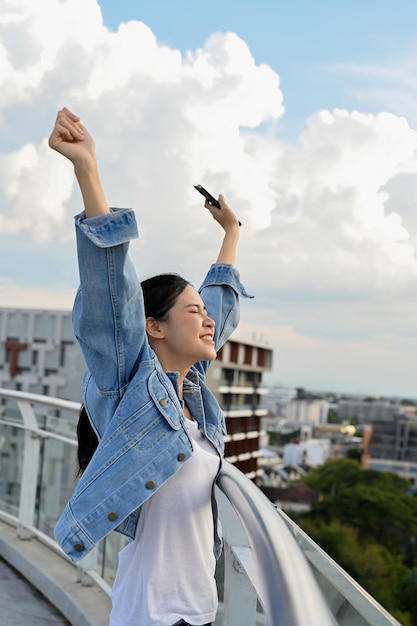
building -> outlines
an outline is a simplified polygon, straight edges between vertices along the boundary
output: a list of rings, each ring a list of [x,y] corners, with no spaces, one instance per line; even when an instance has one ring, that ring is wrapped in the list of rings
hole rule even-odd
[[[338,417],[342,422],[354,420],[359,424],[377,422],[391,422],[396,414],[400,413],[402,408],[400,404],[392,403],[385,400],[366,401],[354,400],[342,400],[338,403],[337,412]]]
[[[85,368],[85,363],[73,332],[70,312],[62,310],[47,310],[0,308],[0,387],[76,401],[80,400],[82,375]]]
[[[86,366],[80,349],[73,333],[71,318],[71,312],[24,309],[4,309],[0,310],[0,387],[76,401],[80,401],[82,375]],[[261,386],[263,373],[272,370],[272,351],[262,344],[231,339],[223,347],[209,370],[208,383],[225,412],[228,431],[226,438],[226,457],[252,478],[256,476],[261,434],[260,419],[268,410],[260,408],[260,399],[268,390]]]
[[[327,423],[327,419],[329,408],[329,401],[318,399],[300,399],[293,399],[288,403],[286,415],[288,422],[294,425],[310,424],[315,426]]]
[[[321,439],[310,438],[294,443],[290,443],[284,446],[283,451],[283,459],[285,465],[289,465],[307,467],[313,468],[324,464],[331,456],[331,443],[330,439]]]
[[[268,395],[262,397],[261,402],[261,408],[267,408],[271,417],[286,417],[288,405],[297,397],[297,390],[294,388],[289,388],[275,385],[270,387]]]
[[[225,458],[235,465],[251,479],[255,479],[258,473],[258,458],[260,454],[261,418],[268,414],[268,409],[260,407],[262,396],[268,393],[268,389],[262,386],[262,374],[271,370],[273,351],[264,344],[239,340],[233,335],[218,353],[217,359],[210,368],[208,378],[208,384],[216,396],[225,414],[228,433],[226,437]]]
[[[369,455],[374,458],[379,459],[399,460],[412,463],[417,464],[417,417],[405,414],[398,414],[390,423],[382,422],[373,423],[372,434],[368,450]]]

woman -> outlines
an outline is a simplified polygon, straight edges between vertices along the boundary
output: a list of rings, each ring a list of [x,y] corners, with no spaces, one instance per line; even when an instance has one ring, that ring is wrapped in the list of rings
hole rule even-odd
[[[170,626],[177,624],[208,625],[216,618],[217,600],[214,572],[221,545],[217,530],[217,514],[213,485],[219,469],[224,446],[225,423],[220,407],[206,385],[205,377],[209,364],[239,322],[238,297],[247,295],[233,266],[239,233],[238,219],[220,194],[220,209],[204,204],[225,232],[218,257],[209,271],[199,292],[189,283],[175,274],[164,274],[139,283],[128,255],[128,241],[138,234],[132,210],[108,208],[99,177],[93,139],[76,115],[65,107],[58,114],[48,145],[72,161],[86,209],[76,219],[76,226],[80,281],[73,312],[74,329],[88,366],[83,382],[83,400],[86,414],[99,444],[84,471],[55,529],[57,541],[73,561],[80,559],[103,537],[115,528],[133,540],[120,553],[118,570],[112,592],[111,626]]]

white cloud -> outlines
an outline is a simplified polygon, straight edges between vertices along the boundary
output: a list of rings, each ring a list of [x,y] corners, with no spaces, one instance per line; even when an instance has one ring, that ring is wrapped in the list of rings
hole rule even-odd
[[[243,223],[239,266],[247,287],[258,299],[243,309],[248,320],[262,320],[278,347],[284,327],[306,342],[330,341],[331,329],[357,337],[373,343],[371,322],[377,318],[377,306],[369,317],[350,321],[365,299],[385,306],[393,299],[398,305],[391,315],[407,310],[402,323],[411,326],[410,294],[417,276],[417,222],[410,197],[417,189],[416,132],[404,118],[385,111],[376,116],[347,110],[317,111],[295,145],[281,141],[275,124],[285,118],[279,75],[268,66],[256,64],[246,43],[233,33],[214,33],[198,50],[182,53],[159,43],[145,23],[130,21],[112,33],[104,27],[96,0],[6,0],[0,20],[0,135],[4,138],[0,155],[0,242],[28,233],[33,240],[25,252],[33,269],[42,243],[44,253],[51,241],[51,262],[60,242],[72,237],[71,216],[80,209],[80,195],[75,185],[71,165],[47,148],[47,139],[58,109],[65,105],[76,111],[95,136],[106,191],[111,205],[135,206],[142,239],[131,247],[141,275],[169,269],[180,271],[196,283],[216,253],[220,233],[202,208],[203,202],[191,185],[201,183],[215,194],[223,191]],[[7,269],[2,269],[9,295],[14,294],[17,303],[24,303],[14,270],[13,253],[9,248]],[[395,320],[386,320],[380,333],[395,333]],[[29,307],[40,294],[39,288],[28,296]]]

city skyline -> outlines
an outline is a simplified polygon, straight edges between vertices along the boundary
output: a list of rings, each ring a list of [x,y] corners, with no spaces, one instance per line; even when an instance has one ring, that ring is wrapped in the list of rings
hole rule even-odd
[[[46,147],[57,109],[64,105],[72,107],[95,136],[105,189],[110,205],[133,206],[138,216],[140,239],[132,244],[132,255],[141,278],[162,271],[177,271],[198,285],[215,254],[221,237],[192,184],[203,183],[214,195],[223,191],[243,223],[237,264],[246,288],[256,299],[242,304],[242,323],[237,336],[264,340],[274,351],[274,369],[267,382],[312,389],[416,398],[417,332],[417,217],[417,128],[415,63],[417,6],[405,1],[400,11],[388,2],[349,3],[349,9],[324,1],[301,8],[270,2],[201,6],[196,3],[59,0],[8,0],[0,20],[1,143],[0,162],[0,306],[69,309],[78,283],[72,217],[82,205],[70,165]]]

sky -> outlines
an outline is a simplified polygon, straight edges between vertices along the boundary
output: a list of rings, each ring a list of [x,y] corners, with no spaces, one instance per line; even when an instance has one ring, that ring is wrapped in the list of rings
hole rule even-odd
[[[274,350],[274,367],[264,382],[313,390],[417,398],[417,2],[405,0],[398,4],[385,0],[295,2],[230,0],[226,2],[102,0],[0,0],[0,306],[71,309],[78,278],[75,254],[73,216],[83,208],[70,163],[46,145],[58,110],[65,105],[77,113],[95,138],[102,179],[109,205],[135,208],[141,237],[130,246],[140,279],[162,271],[178,271],[197,286],[216,257],[222,233],[192,186],[200,182],[214,195],[222,192],[242,222],[237,264],[244,286],[256,298],[243,301],[237,337],[266,345]]]

